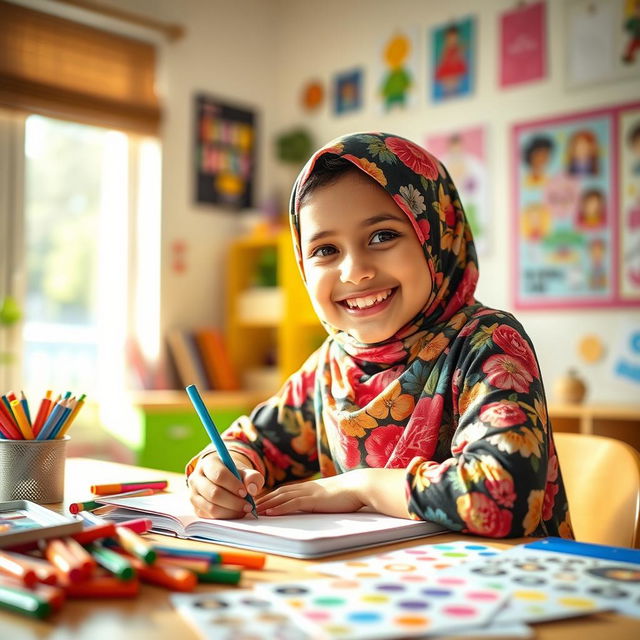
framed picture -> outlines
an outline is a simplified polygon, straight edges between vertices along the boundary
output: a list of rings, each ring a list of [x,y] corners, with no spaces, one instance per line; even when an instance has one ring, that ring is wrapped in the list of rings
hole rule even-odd
[[[255,117],[252,111],[222,102],[210,96],[200,94],[195,96],[195,133],[196,199],[198,203],[214,204],[235,209],[252,208],[252,198],[255,155]]]
[[[336,115],[340,115],[359,110],[362,105],[362,80],[363,74],[361,69],[355,69],[350,71],[337,74],[334,80],[334,110]]]
[[[381,113],[386,113],[397,110],[404,110],[415,107],[416,101],[417,57],[418,32],[414,26],[397,30],[383,40],[380,45],[380,53],[377,59],[377,88],[376,92]]]
[[[635,214],[639,201],[628,195],[634,191],[626,182],[632,180],[637,195],[639,175],[632,173],[640,161],[640,143],[635,147],[634,126],[640,123],[639,104],[619,106],[515,125],[512,134],[514,177],[513,232],[514,250],[513,285],[514,305],[518,308],[557,308],[623,306],[640,306],[640,281],[635,285],[635,274],[640,275],[636,253],[640,251],[640,237],[635,236],[638,246],[634,248],[631,231],[640,232],[640,221]],[[620,206],[627,202],[626,215]],[[622,136],[626,133],[627,143],[623,144]]]
[[[467,17],[433,29],[431,35],[432,49],[431,82],[427,84],[432,87],[432,100],[436,102],[471,94],[473,90],[475,58],[475,18]]]
[[[489,188],[487,146],[488,131],[486,124],[457,129],[448,132],[427,135],[425,139],[426,148],[442,161],[450,174],[458,190],[465,212],[473,233],[476,249],[479,255],[485,255],[488,250],[492,226],[491,209],[489,202]]]

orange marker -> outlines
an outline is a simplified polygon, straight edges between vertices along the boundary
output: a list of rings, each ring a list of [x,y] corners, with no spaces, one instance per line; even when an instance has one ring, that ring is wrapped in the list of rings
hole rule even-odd
[[[28,587],[32,586],[38,581],[34,570],[17,558],[17,554],[11,555],[4,552],[0,551],[0,573],[19,580]]]
[[[26,567],[30,567],[35,572],[38,582],[50,585],[54,585],[58,584],[58,574],[56,568],[49,562],[47,560],[29,555],[17,553],[12,551],[5,551],[4,553],[14,558]]]
[[[45,557],[56,567],[70,583],[74,583],[83,579],[84,575],[79,562],[60,539],[51,539],[43,543],[44,553]]]
[[[223,551],[218,551],[220,558],[220,563],[238,565],[246,568],[261,569],[264,567],[266,560],[266,555],[262,553],[237,550],[230,551],[225,550]]]
[[[137,595],[139,591],[139,581],[136,579],[121,581],[113,576],[95,576],[85,581],[73,583],[69,583],[66,587],[67,595],[72,598],[128,598]]]
[[[148,565],[153,564],[156,559],[156,553],[151,546],[144,541],[141,537],[126,527],[117,526],[116,529],[118,542],[125,550],[141,559]]]
[[[101,484],[91,485],[91,492],[97,495],[105,496],[111,494],[131,491],[135,491],[143,489],[152,489],[156,491],[164,490],[168,485],[168,481],[164,480],[159,481],[137,482],[132,482],[108,484]]]
[[[84,547],[71,537],[63,539],[63,541],[66,545],[68,550],[76,559],[82,571],[85,578],[91,577],[97,565],[96,561],[91,554],[84,549]]]
[[[180,567],[198,573],[206,573],[211,568],[211,563],[206,559],[202,559],[171,556],[169,555],[162,555],[162,563],[164,566],[168,565]]]
[[[127,556],[140,579],[144,582],[164,587],[176,591],[189,592],[193,590],[197,584],[197,577],[195,573],[183,568],[166,564],[162,561],[158,561],[152,566],[146,565],[143,561],[136,557],[131,557]]]

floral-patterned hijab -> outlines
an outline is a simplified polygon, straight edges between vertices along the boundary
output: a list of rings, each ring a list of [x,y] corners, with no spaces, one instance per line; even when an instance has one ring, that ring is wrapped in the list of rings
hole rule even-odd
[[[477,259],[470,228],[455,186],[444,166],[424,149],[402,137],[377,132],[350,134],[335,140],[316,152],[301,171],[294,185],[290,202],[290,220],[296,257],[303,277],[298,210],[300,189],[312,173],[318,157],[328,154],[346,159],[385,189],[409,219],[422,246],[433,283],[431,295],[420,314],[388,340],[374,345],[362,344],[346,333],[324,323],[331,339],[326,342],[320,355],[320,375],[316,375],[315,414],[322,417],[321,430],[333,431],[338,437],[321,438],[327,442],[341,441],[344,449],[331,451],[336,472],[349,469],[350,450],[359,445],[350,438],[366,439],[371,429],[378,426],[393,426],[400,429],[397,442],[387,459],[368,466],[405,467],[414,455],[431,458],[437,443],[437,431],[441,424],[443,407],[427,407],[429,398],[451,389],[453,372],[444,362],[450,345],[470,317],[479,307],[474,297],[478,274]],[[428,430],[434,435],[425,441],[425,421],[438,428]],[[415,410],[421,400],[421,410]]]

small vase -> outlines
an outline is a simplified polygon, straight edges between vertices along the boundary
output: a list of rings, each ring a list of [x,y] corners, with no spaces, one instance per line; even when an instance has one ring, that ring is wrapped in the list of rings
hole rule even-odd
[[[574,369],[569,369],[566,375],[556,380],[554,387],[555,394],[558,401],[573,404],[578,404],[583,401],[587,390],[585,383],[578,375]]]

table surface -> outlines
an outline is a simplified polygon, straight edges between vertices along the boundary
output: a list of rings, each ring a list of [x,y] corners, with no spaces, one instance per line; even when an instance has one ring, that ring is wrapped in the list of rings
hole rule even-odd
[[[138,597],[126,600],[68,600],[62,609],[45,621],[38,621],[7,612],[0,612],[0,639],[5,640],[100,640],[104,639],[131,640],[196,640],[198,636],[176,612],[170,604],[169,591],[143,583]],[[91,496],[89,489],[91,484],[111,482],[162,479],[169,479],[171,488],[184,488],[184,475],[89,459],[73,458],[67,461],[64,503],[47,506],[58,512],[67,512],[68,503],[85,500]],[[608,636],[617,640],[640,637],[640,621],[609,613],[602,613],[584,617],[534,625],[535,637],[542,640],[567,639],[572,633],[581,640],[601,639]],[[294,559],[269,554],[265,569],[258,571],[244,570],[240,587],[248,588],[259,582],[297,579],[319,576],[314,570],[315,561]],[[444,534],[428,538],[429,542],[443,542],[464,539],[462,534]],[[343,560],[371,554],[372,549],[334,555],[330,559]],[[219,546],[193,541],[178,541],[186,546],[214,550]],[[416,540],[386,545],[378,549],[388,550],[416,545]],[[506,548],[523,540],[488,540],[483,540]],[[198,585],[196,592],[207,592],[229,588],[214,585]],[[167,539],[151,533],[151,538],[162,541]]]

